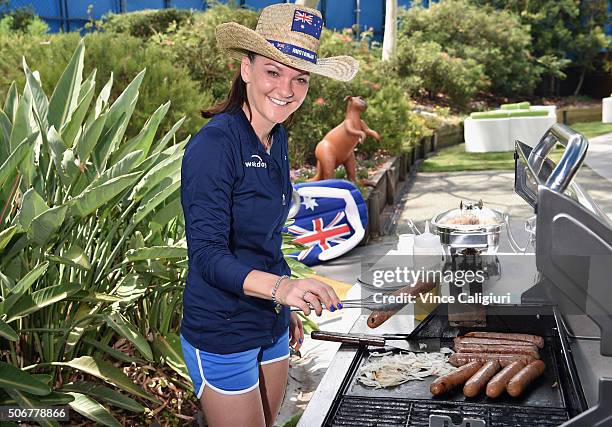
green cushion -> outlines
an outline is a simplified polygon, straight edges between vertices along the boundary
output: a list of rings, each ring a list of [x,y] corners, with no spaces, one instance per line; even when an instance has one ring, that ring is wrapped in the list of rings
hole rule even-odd
[[[512,110],[525,109],[529,109],[530,107],[530,103],[528,102],[519,102],[521,103],[502,104],[500,108],[503,110]]]
[[[491,110],[493,111],[475,112],[471,113],[470,116],[473,119],[484,119],[503,118],[507,118],[509,117],[509,113],[508,111],[498,110]]]
[[[514,111],[509,111],[509,117],[532,117],[545,116],[549,115],[547,110],[512,110]]]

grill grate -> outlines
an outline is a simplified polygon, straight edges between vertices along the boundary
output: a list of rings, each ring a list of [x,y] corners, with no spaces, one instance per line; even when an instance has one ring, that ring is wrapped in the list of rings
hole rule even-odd
[[[460,425],[464,418],[472,418],[484,420],[488,427],[514,427],[519,425],[523,426],[538,427],[559,426],[569,419],[568,411],[557,408],[547,408],[483,405],[468,404],[459,402],[415,400],[405,399],[400,400],[386,399],[377,399],[346,396],[342,397],[337,410],[327,425],[332,426],[388,426],[421,427],[429,425],[429,415],[442,415],[449,416],[455,425]]]

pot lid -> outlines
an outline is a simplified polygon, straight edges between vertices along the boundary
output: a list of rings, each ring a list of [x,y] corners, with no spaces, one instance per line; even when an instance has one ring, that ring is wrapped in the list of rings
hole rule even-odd
[[[461,229],[468,229],[491,225],[498,225],[504,223],[504,217],[502,213],[484,206],[481,199],[477,202],[469,201],[461,201],[458,208],[452,209],[439,214],[433,218],[432,223],[437,226],[446,226]]]

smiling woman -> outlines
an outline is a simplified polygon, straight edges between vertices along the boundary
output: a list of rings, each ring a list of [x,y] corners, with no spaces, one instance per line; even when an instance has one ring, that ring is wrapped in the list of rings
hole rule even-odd
[[[352,79],[358,70],[358,62],[350,57],[316,58],[322,25],[321,12],[286,2],[263,9],[255,31],[234,23],[219,24],[216,31],[218,46],[242,62],[226,100],[202,112],[203,116],[211,119],[187,144],[182,163],[181,199],[185,220],[189,261],[181,333],[183,353],[195,391],[202,404],[209,426],[272,426],[281,404],[287,382],[289,346],[299,349],[303,339],[303,329],[299,318],[290,312],[290,306],[299,307],[307,316],[312,309],[320,316],[324,307],[332,312],[343,307],[332,287],[315,279],[290,280],[291,273],[281,250],[281,232],[288,214],[292,190],[289,173],[288,140],[284,125],[302,104],[307,94],[311,73],[346,81]]]

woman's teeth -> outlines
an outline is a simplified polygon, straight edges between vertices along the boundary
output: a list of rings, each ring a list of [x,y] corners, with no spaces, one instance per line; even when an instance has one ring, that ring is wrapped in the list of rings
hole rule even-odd
[[[288,103],[287,102],[278,100],[270,97],[267,97],[275,104],[280,106],[284,106]]]

